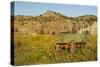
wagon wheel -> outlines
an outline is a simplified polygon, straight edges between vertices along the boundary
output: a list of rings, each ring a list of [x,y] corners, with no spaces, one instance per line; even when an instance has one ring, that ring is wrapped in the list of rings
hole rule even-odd
[[[75,51],[75,41],[73,40],[72,39],[69,43],[69,51],[72,53],[76,52]]]

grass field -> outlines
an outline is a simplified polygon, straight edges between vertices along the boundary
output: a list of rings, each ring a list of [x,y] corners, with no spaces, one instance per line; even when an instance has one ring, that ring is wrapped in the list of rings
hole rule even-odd
[[[15,34],[14,45],[14,49],[15,47],[14,51],[15,55],[14,54],[15,58],[15,65],[33,64],[39,64],[58,63],[73,62],[78,61],[76,62],[85,61],[89,61],[96,60],[97,58],[97,43],[96,45],[97,41],[96,43],[97,40],[96,35],[89,36],[90,47],[88,48],[86,48],[82,49],[82,52],[81,49],[78,49],[77,48],[75,53],[70,53],[66,50],[68,49],[60,51],[59,53],[55,54],[54,46],[56,42],[67,42],[73,39],[73,40],[77,41],[81,41],[82,39],[82,35],[77,34],[73,35],[74,34],[58,35],[27,35]]]

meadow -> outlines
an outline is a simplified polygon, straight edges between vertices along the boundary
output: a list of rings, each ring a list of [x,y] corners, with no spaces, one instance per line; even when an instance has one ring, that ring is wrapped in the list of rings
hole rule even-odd
[[[97,38],[96,34],[94,35],[92,35],[88,36],[89,46],[90,44],[89,48],[80,49],[76,49],[75,53],[71,53],[67,51],[69,50],[66,50],[68,49],[62,50],[56,54],[54,53],[56,52],[54,48],[55,44],[55,43],[60,42],[69,42],[70,40],[81,41],[83,36],[84,35],[78,34],[69,34],[53,35],[47,35],[41,34],[35,35],[37,34],[30,35],[26,35],[15,33],[14,38],[15,38],[14,41],[14,51],[15,55],[14,53],[15,60],[14,58],[15,64],[15,65],[19,65],[32,64],[44,64],[61,63],[72,62],[76,62],[77,60],[77,62],[97,60]]]
[[[11,29],[14,36],[14,40],[11,41],[14,42],[14,65],[19,65],[36,64],[49,64],[60,63],[73,62],[92,61],[97,60],[97,30],[96,32],[97,26],[96,27],[97,21],[97,17],[93,15],[86,15],[75,17],[68,17],[60,13],[53,11],[46,11],[46,12],[38,16],[22,16],[20,15],[16,16],[12,16],[12,27]],[[72,40],[75,40],[73,41],[78,42],[87,41],[89,45],[87,48],[76,48],[75,46],[75,52],[71,53],[71,51],[67,49],[68,48],[59,51],[59,52],[54,48],[57,43],[68,43]]]

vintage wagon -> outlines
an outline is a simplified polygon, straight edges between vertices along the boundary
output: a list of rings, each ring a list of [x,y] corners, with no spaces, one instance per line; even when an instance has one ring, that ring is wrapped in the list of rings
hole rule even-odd
[[[59,39],[55,46],[55,49],[58,51],[66,49],[68,49],[68,51],[72,53],[76,51],[75,50],[78,48],[82,48],[80,49],[85,48],[89,45],[89,41],[88,43],[89,39],[88,38],[89,34],[85,33],[80,34],[76,33],[77,34],[59,34]]]

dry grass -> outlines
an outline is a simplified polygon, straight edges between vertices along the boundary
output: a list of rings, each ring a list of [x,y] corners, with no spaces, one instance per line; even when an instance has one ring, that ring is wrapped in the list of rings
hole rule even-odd
[[[55,44],[61,36],[51,35],[19,35],[21,34],[17,35],[19,34],[15,35],[14,43],[16,44],[14,44],[15,50],[14,48],[15,52],[15,65],[33,64],[41,64],[56,63],[62,63],[69,62],[73,62],[78,61],[76,62],[83,61],[89,61],[96,60],[97,58],[97,53],[96,49],[97,51],[96,40],[97,39],[96,36],[97,35],[89,36],[90,44],[90,48],[81,49],[77,49],[75,53],[71,53],[67,51],[69,50],[66,50],[68,49],[62,50],[56,54],[55,53],[54,46]],[[66,36],[69,38],[67,35]],[[67,38],[66,40],[68,40]]]

